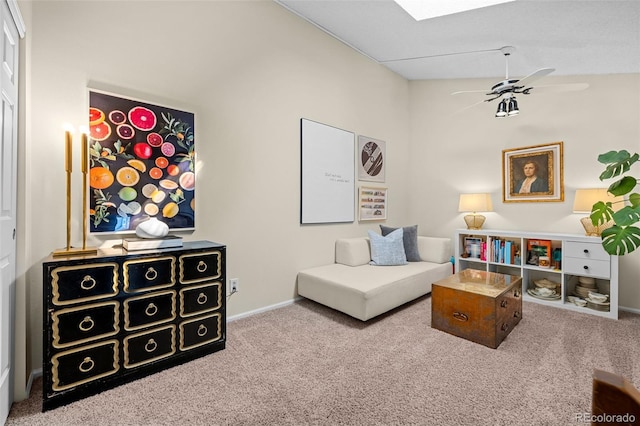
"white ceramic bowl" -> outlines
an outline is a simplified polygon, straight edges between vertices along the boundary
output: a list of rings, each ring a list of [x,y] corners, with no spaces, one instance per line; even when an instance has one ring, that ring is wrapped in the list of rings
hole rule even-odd
[[[555,290],[543,287],[540,287],[535,290],[535,291],[538,295],[547,297],[555,294]]]
[[[600,302],[603,303],[607,301],[608,297],[608,295],[598,293],[594,292],[589,292],[588,294],[590,299],[596,302]]]

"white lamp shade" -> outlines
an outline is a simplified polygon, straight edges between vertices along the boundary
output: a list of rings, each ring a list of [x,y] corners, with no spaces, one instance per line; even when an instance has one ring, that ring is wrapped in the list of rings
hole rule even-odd
[[[493,211],[492,206],[491,198],[490,194],[486,193],[478,193],[474,194],[460,194],[459,205],[459,212],[489,212]]]
[[[615,203],[612,206],[614,211],[620,210],[623,206],[622,197],[615,197],[608,193],[607,188],[589,188],[587,189],[577,189],[574,201],[573,209],[573,213],[591,213],[593,204],[599,201]]]

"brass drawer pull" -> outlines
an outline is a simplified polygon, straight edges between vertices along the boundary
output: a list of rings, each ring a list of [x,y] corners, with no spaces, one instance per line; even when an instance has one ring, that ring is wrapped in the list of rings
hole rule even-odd
[[[517,290],[516,290],[514,292],[514,297],[518,298],[519,296],[520,298],[521,292]]]
[[[158,275],[157,271],[152,267],[149,267],[147,271],[144,276],[148,281],[152,281],[156,279]]]
[[[85,357],[83,361],[81,362],[79,366],[79,370],[83,373],[89,372],[90,371],[94,368],[95,364],[93,360],[89,357]]]
[[[514,318],[518,318],[520,317],[520,313],[519,311],[515,311],[514,314]]]
[[[89,290],[94,288],[96,284],[96,280],[92,277],[89,275],[85,275],[82,280],[80,284],[80,287],[84,290]]]
[[[197,303],[201,305],[205,304],[206,303],[208,299],[206,295],[207,294],[205,294],[201,292],[198,297],[197,299]]]
[[[197,332],[198,336],[203,337],[207,334],[207,330],[208,331],[206,326],[202,324],[199,325]]]
[[[154,352],[157,348],[158,345],[157,344],[153,338],[150,338],[144,348],[148,353]]]
[[[502,300],[500,305],[502,308],[506,308],[507,304],[507,300]]]
[[[89,316],[85,316],[83,320],[79,323],[79,329],[84,332],[91,330],[94,326],[95,324],[91,317]]]
[[[196,268],[198,271],[198,272],[202,273],[206,271],[208,267],[208,265],[202,260],[200,260]]]
[[[149,303],[149,304],[145,310],[145,314],[150,317],[155,315],[158,311],[158,310],[157,306],[153,303]]]
[[[455,312],[454,311],[453,316],[456,320],[463,321],[468,321],[468,316],[462,313],[458,312]]]
[[[501,325],[501,330],[504,331],[506,331],[509,327],[510,326],[506,323],[503,323],[502,327]]]

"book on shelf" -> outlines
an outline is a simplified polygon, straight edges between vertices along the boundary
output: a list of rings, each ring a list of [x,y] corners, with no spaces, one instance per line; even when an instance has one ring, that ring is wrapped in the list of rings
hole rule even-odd
[[[166,248],[181,247],[183,244],[182,237],[169,235],[163,238],[154,239],[138,238],[129,238],[123,239],[123,248],[128,251],[137,250],[155,249]]]
[[[496,239],[492,241],[491,260],[493,262],[505,264],[510,265],[519,265],[519,246],[516,242],[509,240],[504,240]]]
[[[526,263],[532,265],[538,265],[539,259],[541,256],[552,257],[551,244],[551,240],[543,240],[529,239],[527,245],[527,259]]]

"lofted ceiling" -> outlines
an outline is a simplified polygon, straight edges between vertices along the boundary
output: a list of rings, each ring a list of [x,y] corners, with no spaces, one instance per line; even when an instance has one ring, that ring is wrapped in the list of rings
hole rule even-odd
[[[504,77],[506,72],[505,59],[499,48],[512,45],[516,49],[508,59],[509,77],[519,78],[541,68],[555,68],[553,75],[576,75],[630,73],[640,73],[640,0],[522,0],[420,21],[416,21],[392,0],[275,0],[279,4],[322,29],[368,57],[410,80],[467,78]]]

